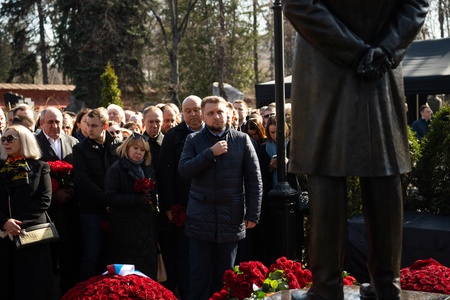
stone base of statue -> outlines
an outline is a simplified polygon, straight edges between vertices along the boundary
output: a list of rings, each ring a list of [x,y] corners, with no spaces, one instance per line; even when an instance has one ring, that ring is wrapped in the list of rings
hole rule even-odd
[[[402,290],[401,295],[401,300],[450,300],[450,295],[432,293]],[[296,296],[306,293],[309,289],[302,289],[298,290],[287,290],[278,292],[275,294],[264,299],[271,300],[289,300],[294,299],[293,294]],[[360,300],[359,290],[359,286],[344,286],[344,300]]]

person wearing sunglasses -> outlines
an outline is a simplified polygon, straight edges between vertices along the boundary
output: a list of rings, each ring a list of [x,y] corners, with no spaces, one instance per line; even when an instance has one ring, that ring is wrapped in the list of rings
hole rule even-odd
[[[123,136],[122,129],[117,122],[113,121],[109,121],[108,124],[107,129],[106,129],[110,134],[112,136],[122,141],[123,140],[124,140]]]
[[[107,130],[108,124],[108,116],[106,111],[101,109],[93,109],[87,113],[86,122],[88,137],[73,147],[74,165],[73,164],[74,182],[74,187],[79,205],[81,231],[83,242],[83,248],[80,266],[80,282],[102,273],[105,264],[109,263],[108,259],[110,258],[108,241],[109,237],[107,233],[102,230],[102,224],[108,221],[107,205],[105,196],[104,183],[107,170],[118,158],[116,150],[122,141],[109,133]]]
[[[263,119],[263,123],[264,127],[266,127],[268,119],[271,117],[276,115],[276,111],[274,107],[269,106],[264,112]]]
[[[157,280],[157,252],[156,212],[157,204],[155,184],[155,172],[151,163],[151,156],[150,147],[146,136],[133,132],[117,150],[119,158],[108,170],[105,179],[105,190],[106,202],[109,207],[110,225],[112,241],[112,261],[135,265],[136,269],[142,272],[151,278]]]
[[[51,203],[52,190],[49,165],[40,159],[41,152],[35,137],[29,129],[21,125],[12,125],[6,129],[1,139],[0,152],[0,252],[0,299],[53,299],[53,272],[49,244],[32,245],[25,249],[16,249],[12,238],[23,233],[27,227],[49,222],[45,214]],[[29,270],[40,270],[38,274]]]
[[[62,127],[65,134],[71,136],[72,134],[73,127],[74,123],[73,117],[68,113],[64,112],[63,115],[63,123]]]

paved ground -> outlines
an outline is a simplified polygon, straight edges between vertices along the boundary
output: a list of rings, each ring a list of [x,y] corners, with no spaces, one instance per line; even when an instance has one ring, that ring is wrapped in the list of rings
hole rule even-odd
[[[428,293],[412,291],[402,291],[401,300],[450,300],[450,295],[437,294],[433,293]],[[292,300],[291,296],[292,292],[301,293],[306,293],[307,289],[301,290],[290,290],[279,292],[274,295],[267,298],[267,300]],[[344,288],[345,300],[360,300],[359,293],[359,286],[345,286]]]

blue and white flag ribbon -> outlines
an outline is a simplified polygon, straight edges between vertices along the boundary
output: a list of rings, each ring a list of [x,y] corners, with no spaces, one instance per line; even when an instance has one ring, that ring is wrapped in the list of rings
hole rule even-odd
[[[134,265],[126,264],[112,264],[107,266],[107,271],[103,273],[103,275],[110,274],[115,275],[119,275],[124,276],[132,274],[148,278],[149,277],[139,271],[135,270],[135,266]]]

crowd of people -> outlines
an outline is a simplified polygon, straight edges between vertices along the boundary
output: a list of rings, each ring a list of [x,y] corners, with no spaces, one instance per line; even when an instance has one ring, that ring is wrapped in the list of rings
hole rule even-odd
[[[142,112],[124,110],[119,106],[112,104],[106,108],[85,109],[76,114],[49,106],[36,115],[31,107],[21,104],[5,114],[0,108],[0,211],[2,267],[0,273],[0,299],[51,299],[64,294],[77,283],[103,273],[107,264],[116,263],[134,264],[136,269],[157,280],[157,253],[162,252],[167,272],[167,281],[162,283],[181,299],[208,299],[216,291],[220,290],[224,271],[233,267],[235,263],[252,259],[267,260],[263,245],[264,223],[267,213],[263,206],[268,192],[276,179],[276,120],[274,103],[252,111],[244,100],[236,100],[233,104],[215,96],[201,98],[192,95],[183,100],[181,109],[170,103],[147,106]],[[54,221],[60,236],[59,242],[16,249],[13,240],[29,226],[49,222],[45,213]],[[53,275],[58,274],[59,286],[53,286]],[[292,186],[298,189],[298,184],[293,179]],[[24,281],[28,283],[25,290],[22,285]],[[30,270],[40,270],[38,275]]]

